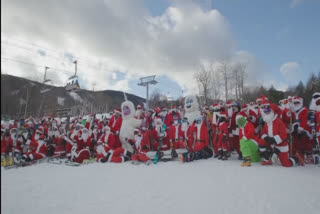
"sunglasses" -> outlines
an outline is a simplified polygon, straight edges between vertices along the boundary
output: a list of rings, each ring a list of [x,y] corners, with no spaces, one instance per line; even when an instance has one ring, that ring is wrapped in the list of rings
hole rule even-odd
[[[320,97],[320,95],[315,95],[311,98],[316,99]]]
[[[272,110],[268,107],[270,106],[265,106],[264,105],[263,110],[265,113],[268,113]]]
[[[86,130],[81,131],[84,133],[85,133],[89,132]]]
[[[299,105],[301,103],[299,102],[294,102],[294,105]]]

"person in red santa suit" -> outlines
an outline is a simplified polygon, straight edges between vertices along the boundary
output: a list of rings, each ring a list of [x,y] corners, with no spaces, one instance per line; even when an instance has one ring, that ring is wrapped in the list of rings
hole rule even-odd
[[[308,109],[307,108],[303,106],[303,99],[300,97],[294,97],[293,100],[293,104],[291,109],[293,113],[293,117],[292,132],[293,140],[292,153],[295,154],[297,153],[302,159],[305,159],[305,154],[306,156],[306,163],[313,163],[312,150],[312,142],[311,142],[309,137],[310,133],[310,128],[307,124]]]
[[[240,103],[236,102],[234,102],[232,108],[233,106],[233,112],[231,117],[230,128],[232,132],[232,138],[229,138],[230,144],[232,149],[233,147],[239,155],[238,158],[240,160],[242,159],[242,155],[240,149],[239,131],[239,129],[237,126],[236,121],[236,117],[239,112],[240,112],[241,108],[241,107]],[[221,157],[221,154],[220,155]]]
[[[28,162],[29,161],[41,159],[47,156],[47,146],[45,141],[43,140],[45,139],[44,132],[44,128],[40,126],[38,130],[36,130],[34,137],[31,141],[29,139],[27,143],[28,145],[29,143],[28,151],[22,157],[22,161]]]
[[[143,111],[143,109],[141,105],[138,105],[137,108],[135,115],[135,118],[138,119],[144,120],[146,116],[145,115]]]
[[[185,149],[187,144],[184,138],[185,134],[181,127],[183,126],[179,123],[179,120],[177,116],[178,115],[174,115],[173,118],[173,124],[170,126],[169,131],[169,141],[172,152],[172,157],[178,157],[178,155],[176,151],[176,149]]]
[[[85,128],[84,128],[78,132],[78,133],[74,138],[76,142],[77,143],[73,145],[71,151],[71,156],[70,160],[75,161],[73,162],[81,163],[86,159],[90,159],[90,152],[89,148],[87,144],[88,143],[89,135],[88,130]]]
[[[156,150],[158,149],[160,142],[160,140],[162,140],[162,144],[160,150],[164,151],[165,150],[169,150],[170,148],[169,137],[169,133],[168,129],[163,130],[163,123],[161,119],[160,118],[156,118],[154,121],[155,125],[151,133],[153,140],[153,149]]]
[[[134,139],[129,139],[129,143],[133,146],[134,150],[134,152],[131,156],[131,160],[134,162],[144,162],[148,164],[152,163],[151,162],[150,159],[146,154],[150,149],[150,145],[149,145],[147,140],[145,140],[144,136],[139,129],[135,129],[134,132]]]
[[[309,109],[310,110],[308,114],[308,124],[310,131],[310,140],[313,146],[314,162],[315,164],[319,164],[320,160],[319,154],[320,155],[319,149],[320,145],[320,92],[315,92],[312,96],[312,98]]]
[[[53,157],[56,158],[61,157],[65,157],[66,153],[66,142],[63,137],[58,128],[58,127],[55,126],[53,129],[54,129],[53,143],[56,145]]]
[[[219,157],[218,148],[218,133],[217,135],[218,127],[217,129],[218,121],[218,116],[219,112],[218,111],[219,109],[218,104],[212,104],[211,106],[212,118],[211,123],[212,137],[212,141],[214,152],[215,153],[214,158],[215,158]]]
[[[188,133],[188,138],[187,147],[190,158],[191,161],[197,159],[205,159],[209,158],[213,156],[213,154],[212,150],[208,147],[209,145],[209,139],[208,130],[205,123],[204,118],[200,117],[195,119],[195,120],[190,126],[187,133]]]
[[[280,108],[275,104],[271,104],[265,107],[261,113],[262,117],[265,122],[262,131],[262,136],[258,141],[260,154],[262,158],[262,165],[272,165],[271,155],[272,157],[272,151],[277,155],[283,167],[289,167],[293,166],[297,163],[299,163],[299,158],[295,156],[289,158],[289,145],[288,147],[286,128],[279,116],[281,112]]]
[[[181,118],[180,114],[177,110],[175,105],[173,105],[172,104],[171,109],[167,116],[166,115],[165,123],[167,127],[169,127],[173,124],[174,120],[174,116],[178,117],[178,120],[182,119]]]
[[[105,133],[99,140],[97,144],[96,151],[96,158],[97,162],[104,163],[106,162],[121,163],[130,159],[131,153],[121,147],[116,147],[115,144],[115,137],[111,130],[109,126],[106,126],[104,129]]]
[[[227,160],[229,155],[228,154],[228,132],[228,125],[227,116],[227,112],[223,111],[224,112],[220,112],[219,116],[218,131],[218,152],[219,156],[218,159]]]
[[[112,133],[114,134],[115,138],[115,147],[121,147],[121,142],[119,138],[120,130],[122,123],[122,121],[121,110],[118,108],[114,110],[114,114],[111,118],[109,123],[109,127],[110,127]]]
[[[16,133],[15,130],[17,129],[13,128],[10,131],[10,132],[6,130],[4,136],[1,136],[1,156],[2,158],[6,156],[11,156],[12,154],[13,140],[11,136],[13,135],[14,138]],[[11,135],[10,134],[11,131]]]

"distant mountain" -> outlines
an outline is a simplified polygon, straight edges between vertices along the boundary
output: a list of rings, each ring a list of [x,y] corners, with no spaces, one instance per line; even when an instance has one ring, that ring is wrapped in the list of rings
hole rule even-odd
[[[81,90],[74,92],[67,92],[64,87],[57,87],[45,85],[41,83],[26,79],[14,76],[2,74],[1,77],[1,116],[7,116],[11,118],[22,118],[26,112],[26,116],[41,116],[45,114],[49,114],[58,115],[62,112],[70,112],[72,115],[89,112],[100,113],[112,111],[115,108],[120,108],[121,104],[124,100],[124,96],[123,92],[110,90],[98,91]],[[128,100],[132,101],[136,105],[145,103],[145,99],[134,95],[126,93]],[[39,92],[49,88],[52,89],[44,93]]]

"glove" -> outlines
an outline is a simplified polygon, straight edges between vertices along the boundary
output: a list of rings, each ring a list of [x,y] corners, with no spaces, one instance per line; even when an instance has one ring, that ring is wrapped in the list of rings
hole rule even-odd
[[[280,150],[275,147],[273,150],[275,154],[279,155],[280,151]]]
[[[143,150],[147,150],[148,148],[145,144],[142,148]]]
[[[267,137],[264,138],[264,139],[269,145],[276,144],[276,142],[274,138],[274,137],[267,136]]]

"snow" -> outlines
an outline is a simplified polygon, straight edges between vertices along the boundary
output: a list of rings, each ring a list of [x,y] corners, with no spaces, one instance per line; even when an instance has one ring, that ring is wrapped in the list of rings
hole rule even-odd
[[[61,97],[57,97],[57,103],[61,106],[65,105],[64,104],[65,98]]]
[[[157,213],[161,214],[176,213],[190,214],[215,213],[240,213],[253,214],[273,213],[307,214],[319,213],[320,207],[320,190],[319,186],[320,168],[313,165],[302,167],[285,168],[280,166],[262,166],[257,163],[248,168],[241,167],[239,161],[235,160],[221,161],[212,158],[183,164],[177,161],[164,163],[160,162],[156,165],[133,165],[129,163],[117,164],[108,163],[104,164],[95,163],[78,167],[74,167],[45,163],[23,168],[7,170],[1,169],[1,213],[20,214],[31,214],[38,213],[55,214],[74,213],[79,214],[86,213],[118,213],[129,214]]]

